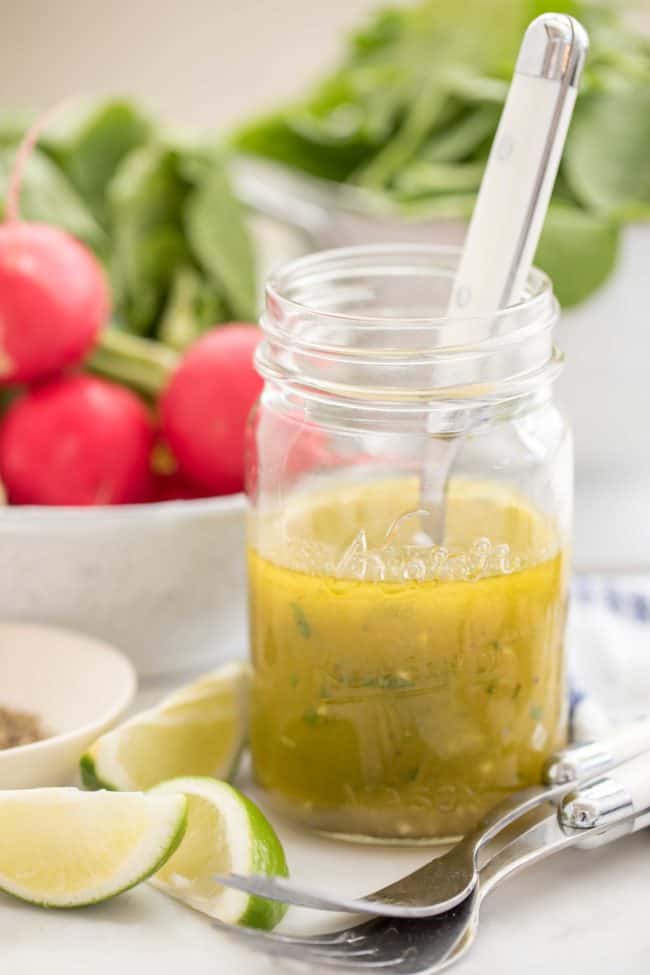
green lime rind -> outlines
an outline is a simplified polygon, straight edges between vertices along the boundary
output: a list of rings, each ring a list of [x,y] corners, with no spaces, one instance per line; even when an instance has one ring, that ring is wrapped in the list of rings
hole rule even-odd
[[[247,863],[236,865],[232,869],[268,876],[289,876],[289,871],[283,847],[272,825],[256,804],[230,783],[206,776],[192,776],[170,779],[151,788],[150,792],[183,792],[188,796],[196,796],[214,804],[219,811],[219,791],[226,790],[235,800],[243,815],[242,827],[247,831],[249,857]],[[288,909],[288,905],[254,895],[246,895],[245,907],[239,917],[220,917],[222,921],[265,930],[271,930],[281,921]],[[219,790],[211,797],[210,792],[215,785]],[[166,890],[166,884],[156,882],[160,889]],[[181,900],[185,898],[171,892],[165,891]],[[214,917],[219,917],[215,911]]]
[[[183,809],[168,843],[158,860],[149,868],[141,874],[118,889],[101,897],[68,904],[35,899],[26,897],[0,885],[0,891],[18,900],[40,907],[49,909],[68,910],[87,907],[110,900],[143,882],[157,872],[178,848],[185,834],[188,820],[188,803],[186,797]]]
[[[283,847],[273,827],[256,804],[242,793],[232,787],[238,795],[247,812],[252,838],[252,855],[251,872],[267,876],[276,876],[289,877],[289,871]],[[288,905],[252,894],[245,914],[239,919],[238,924],[265,930],[272,930],[281,921],[287,912]]]
[[[163,698],[157,706],[141,712],[106,732],[92,743],[80,759],[80,774],[83,785],[89,790],[106,789],[112,791],[146,790],[174,778],[208,776],[213,779],[231,781],[236,774],[247,739],[247,709],[250,678],[248,666],[236,661],[224,665]],[[144,768],[142,751],[134,764],[130,750],[133,735],[136,743],[141,732],[152,734],[158,725],[162,736],[162,744],[153,737],[149,743],[151,762]],[[167,716],[172,716],[186,738],[186,753],[166,749],[164,741],[176,732],[165,727]],[[201,716],[213,699],[215,703],[215,734],[206,741]],[[225,728],[218,714],[224,702],[233,709],[232,719],[227,719]],[[186,734],[196,726],[198,738],[194,743]]]
[[[85,789],[92,791],[102,790],[115,791],[119,791],[116,786],[101,779],[97,773],[94,759],[91,753],[87,752],[80,758],[80,774],[82,783]]]

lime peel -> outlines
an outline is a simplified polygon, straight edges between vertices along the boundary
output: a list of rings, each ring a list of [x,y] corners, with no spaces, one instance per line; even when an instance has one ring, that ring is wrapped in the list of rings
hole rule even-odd
[[[228,780],[234,775],[245,744],[248,721],[249,668],[245,663],[233,662],[203,676],[193,683],[174,692],[162,700],[158,706],[142,712],[99,738],[81,758],[80,767],[82,781],[87,788],[129,791],[149,788],[160,782],[179,775],[208,775]]]
[[[182,793],[155,796],[140,794],[87,793],[71,787],[0,791],[0,891],[39,906],[61,908],[81,907],[107,900],[129,889],[154,874],[179,847],[187,826],[187,800]]]
[[[216,875],[231,872],[289,876],[284,850],[273,828],[259,808],[248,798],[229,784],[205,777],[182,777],[157,785],[149,794],[184,793],[188,798],[188,826],[185,840],[177,852],[151,880],[153,885],[199,910],[224,922],[269,930],[277,925],[287,911],[286,905],[220,885],[213,879]]]

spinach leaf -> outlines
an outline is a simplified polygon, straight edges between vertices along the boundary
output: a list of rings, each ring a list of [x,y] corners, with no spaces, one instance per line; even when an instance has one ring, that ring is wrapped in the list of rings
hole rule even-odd
[[[650,216],[650,84],[592,93],[580,101],[568,140],[564,163],[564,173],[575,195],[584,205],[620,220],[627,220]]]
[[[100,254],[105,252],[107,244],[106,236],[81,198],[56,165],[39,151],[35,149],[26,165],[20,195],[19,206],[22,217],[27,220],[49,223],[62,228],[86,243]],[[0,200],[4,203],[9,179],[15,158],[16,146],[0,148]]]
[[[581,302],[603,284],[614,268],[617,258],[620,232],[617,225],[605,219],[588,213],[566,203],[553,202],[549,209],[534,262],[551,277],[557,297],[563,307],[569,307]]]
[[[247,321],[254,321],[257,314],[257,294],[254,255],[245,223],[242,209],[232,192],[223,162],[215,157],[210,162],[208,171],[203,180],[192,190],[183,207],[184,226],[194,259],[212,281],[215,287],[221,290],[234,317]]]
[[[188,194],[188,184],[179,173],[179,162],[177,149],[161,143],[151,143],[130,153],[119,167],[110,187],[110,214],[113,242],[111,269],[118,312],[128,330],[141,334],[151,334],[164,305],[173,276],[178,268],[192,262],[182,225],[183,208]]]
[[[151,124],[133,104],[124,100],[115,99],[97,104],[71,105],[54,117],[42,135],[41,144],[61,168],[100,222],[107,223],[109,205],[106,196],[107,187],[119,164],[130,151],[143,144],[151,133]]]

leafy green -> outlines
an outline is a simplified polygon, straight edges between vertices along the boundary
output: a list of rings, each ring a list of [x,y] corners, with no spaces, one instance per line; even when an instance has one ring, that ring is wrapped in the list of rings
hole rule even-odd
[[[70,105],[54,116],[41,137],[42,146],[58,164],[98,219],[105,224],[108,218],[106,190],[119,164],[129,152],[146,142],[151,132],[151,122],[130,102],[119,98],[98,104]]]
[[[496,128],[523,32],[532,19],[549,8],[542,0],[466,0],[462,6],[462,26],[459,30],[459,8],[439,0],[423,0],[413,5],[380,11],[349,40],[338,67],[304,97],[269,117],[253,121],[233,135],[233,143],[239,151],[267,157],[326,179],[354,183],[388,198],[407,219],[468,216]],[[579,17],[591,34],[591,48],[566,152],[538,256],[546,270],[552,269],[558,294],[567,305],[584,299],[606,280],[615,263],[620,224],[650,215],[650,39],[626,30],[616,12],[590,0],[557,0],[552,9]]]
[[[563,306],[568,307],[578,304],[591,294],[608,278],[616,263],[620,231],[615,223],[565,203],[555,202],[550,206],[534,262],[551,276],[557,298]]]
[[[436,128],[448,105],[449,98],[446,92],[440,90],[437,84],[431,83],[422,88],[411,104],[398,134],[377,153],[370,163],[366,164],[356,175],[356,182],[369,189],[381,189],[389,186],[402,167],[411,160],[420,146],[424,137]]]
[[[565,157],[565,172],[567,180],[576,196],[584,205],[607,215],[624,220],[650,216],[650,74],[647,84],[592,93],[581,101],[568,140]]]
[[[161,129],[136,104],[122,98],[67,104],[48,122],[26,166],[20,194],[20,212],[26,219],[59,225],[89,245],[106,264],[112,283],[114,320],[93,361],[94,368],[150,394],[164,372],[157,360],[149,371],[146,361],[157,358],[152,344],[129,343],[115,330],[156,339],[178,352],[210,326],[238,317],[253,321],[257,313],[253,251],[244,219],[229,184],[222,153],[214,148],[211,138],[190,142]],[[0,214],[17,148],[33,118],[27,114],[0,114]]]
[[[252,246],[245,224],[241,207],[229,188],[225,167],[219,160],[213,159],[206,177],[190,194],[184,209],[184,225],[192,252],[199,265],[217,287],[222,289],[230,309],[234,316],[242,320],[250,320],[255,318],[257,293]]]
[[[50,223],[66,230],[86,243],[100,253],[104,253],[107,243],[106,236],[83,200],[54,163],[39,151],[34,151],[26,165],[20,192],[19,202],[21,215],[28,220]],[[0,148],[0,202],[4,203],[10,175],[15,158],[16,146]]]
[[[309,105],[273,115],[263,120],[243,127],[234,138],[237,148],[244,152],[283,162],[316,176],[334,180],[346,180],[364,163],[391,134],[400,107],[394,94],[386,97],[385,92],[391,90],[389,78],[383,72],[361,70],[334,77],[315,95]]]
[[[175,149],[161,143],[152,143],[134,151],[128,155],[111,183],[110,208],[113,242],[111,269],[117,312],[129,325],[129,329],[139,334],[151,334],[164,306],[167,293],[176,270],[191,260],[182,225],[182,215],[188,189],[178,170],[178,155]]]

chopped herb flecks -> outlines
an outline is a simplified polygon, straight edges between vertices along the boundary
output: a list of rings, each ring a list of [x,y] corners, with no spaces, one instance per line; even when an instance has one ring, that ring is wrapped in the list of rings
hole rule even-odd
[[[293,602],[295,603],[291,603],[291,607],[296,625],[302,637],[308,639],[311,635],[311,626],[300,604]]]
[[[303,721],[310,726],[315,726],[327,722],[327,706],[322,704],[317,708],[309,707],[303,714]]]
[[[384,689],[400,689],[413,688],[417,685],[413,680],[400,673],[394,673],[388,672],[377,675],[368,675],[362,678],[361,683],[361,687],[368,687]]]

